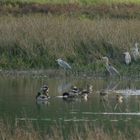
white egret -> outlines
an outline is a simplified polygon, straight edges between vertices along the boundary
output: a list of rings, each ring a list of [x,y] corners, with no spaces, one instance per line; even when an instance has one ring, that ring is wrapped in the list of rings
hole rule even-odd
[[[140,54],[138,46],[138,43],[136,41],[135,46],[135,47],[131,49],[131,52],[134,60],[136,61],[140,58]]]
[[[110,76],[119,75],[120,77],[120,74],[117,69],[115,69],[111,64],[110,66],[108,57],[104,56],[106,57],[102,57],[102,58],[105,62],[105,64],[106,68],[109,73]]]
[[[58,62],[59,66],[65,69],[65,70],[68,69],[72,69],[70,65],[65,61],[60,58],[56,60]]]
[[[124,60],[125,58],[125,62],[128,66],[131,62],[131,57],[129,52],[124,52],[123,54],[125,55]]]

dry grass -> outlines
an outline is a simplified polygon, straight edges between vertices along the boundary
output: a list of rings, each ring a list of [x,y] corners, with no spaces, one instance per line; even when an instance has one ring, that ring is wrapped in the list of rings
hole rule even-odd
[[[140,5],[138,4],[130,3],[126,4],[120,3],[105,4],[107,3],[102,4],[92,5],[81,5],[77,3],[57,4],[49,3],[45,4],[33,3],[18,3],[12,2],[14,3],[8,3],[0,4],[0,15],[12,14],[16,15],[32,13],[46,13],[46,14],[50,13],[54,15],[63,15],[74,16],[78,16],[78,17],[82,15],[89,18],[107,17],[116,18],[123,18],[127,19],[134,18],[139,18],[140,20]]]
[[[29,15],[25,15],[18,17],[8,16],[4,16],[0,17],[0,31],[1,35],[0,42],[0,57],[1,55],[0,64],[1,68],[23,69],[34,68],[44,69],[57,68],[58,66],[55,60],[58,58],[62,58],[67,61],[71,64],[73,68],[82,70],[86,69],[92,72],[104,71],[101,63],[100,58],[105,55],[109,57],[112,63],[116,64],[120,68],[124,64],[122,56],[123,52],[128,50],[129,51],[136,41],[140,43],[140,21],[137,19],[124,20],[122,19],[112,19],[108,18],[98,19],[91,20],[86,18],[80,17],[68,17],[63,15],[59,16],[39,14]],[[133,71],[139,72],[139,62],[133,67]]]
[[[0,139],[3,140],[26,140],[59,140],[57,139],[62,140],[66,139],[69,140],[93,140],[91,139],[98,140],[113,140],[111,139],[118,140],[129,140],[133,139],[138,140],[140,136],[139,132],[139,128],[125,128],[125,130],[121,131],[117,128],[112,127],[114,128],[111,130],[107,129],[109,128],[104,129],[101,127],[93,127],[90,122],[89,124],[85,123],[79,127],[75,124],[72,129],[67,130],[67,128],[63,128],[66,126],[62,126],[58,125],[50,127],[51,131],[49,132],[46,130],[45,129],[42,133],[38,128],[38,130],[34,128],[31,122],[27,124],[26,123],[26,127],[19,126],[13,127],[8,124],[1,122],[0,129]],[[130,135],[129,132],[129,131],[131,131]]]

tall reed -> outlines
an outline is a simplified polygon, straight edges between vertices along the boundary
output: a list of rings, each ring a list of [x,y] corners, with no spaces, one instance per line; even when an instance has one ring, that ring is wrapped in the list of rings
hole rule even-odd
[[[123,130],[124,131],[120,130],[112,124],[112,130],[107,129],[109,128],[99,127],[95,127],[90,121],[90,123],[82,122],[79,128],[78,123],[75,124],[72,129],[69,129],[64,126],[59,125],[55,125],[51,127],[50,127],[49,131],[45,130],[43,131],[42,132],[40,128],[36,129],[31,122],[28,122],[25,126],[21,126],[19,125],[15,127],[11,126],[9,123],[5,124],[4,122],[1,122],[0,129],[0,139],[3,140],[27,140],[59,140],[57,139],[62,140],[66,139],[69,140],[82,140],[80,139],[89,140],[93,140],[91,139],[98,140],[103,140],[101,139],[108,140],[113,140],[111,139],[118,140],[128,140],[135,139],[135,140],[139,139],[140,135],[139,133],[139,129],[137,126],[136,128],[132,127],[130,129],[129,125]]]

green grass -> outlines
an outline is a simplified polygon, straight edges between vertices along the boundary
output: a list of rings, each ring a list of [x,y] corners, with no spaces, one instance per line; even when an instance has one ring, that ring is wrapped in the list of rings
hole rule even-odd
[[[120,3],[134,3],[139,4],[140,2],[140,0],[1,0],[1,2],[13,2],[11,3],[16,2],[21,2],[25,3],[23,2],[32,3],[52,3],[54,4],[59,3],[64,4],[71,3],[86,4],[105,4]]]

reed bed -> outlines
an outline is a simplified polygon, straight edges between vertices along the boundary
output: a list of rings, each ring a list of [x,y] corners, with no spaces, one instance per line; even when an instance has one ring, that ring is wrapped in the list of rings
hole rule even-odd
[[[74,124],[72,128],[71,129],[65,128],[65,125],[54,125],[48,128],[50,129],[42,131],[41,130],[40,128],[35,128],[31,122],[28,122],[25,127],[21,126],[12,127],[9,123],[5,124],[4,122],[1,122],[0,129],[0,139],[3,140],[27,140],[59,140],[66,140],[64,139],[71,140],[83,140],[81,139],[88,140],[93,140],[91,139],[98,140],[113,140],[111,139],[118,140],[129,140],[133,139],[138,140],[140,136],[139,132],[139,128],[135,127],[137,128],[132,127],[131,129],[128,127],[123,130],[120,130],[116,127],[112,125],[112,129],[101,127],[96,127],[91,123],[82,123],[79,128],[78,124]]]
[[[107,56],[110,58],[111,62],[119,66],[124,64],[122,54],[125,51],[129,51],[132,46],[133,48],[135,41],[140,42],[140,21],[136,19],[122,20],[124,19],[110,19],[108,18],[91,20],[86,18],[80,17],[68,17],[63,15],[59,16],[45,15],[39,14],[29,15],[24,15],[19,17],[9,16],[4,16],[0,17],[0,30],[1,34],[0,41],[0,57],[1,55],[0,63],[0,67],[3,68],[26,69],[31,68],[57,68],[56,59],[61,58],[68,61],[72,66],[77,67],[83,68],[85,67],[93,70],[100,67],[101,63],[100,58],[103,56]],[[138,68],[139,64],[135,67]]]

